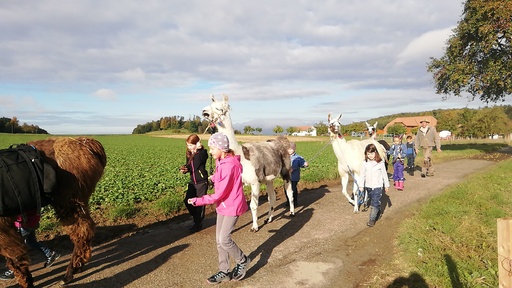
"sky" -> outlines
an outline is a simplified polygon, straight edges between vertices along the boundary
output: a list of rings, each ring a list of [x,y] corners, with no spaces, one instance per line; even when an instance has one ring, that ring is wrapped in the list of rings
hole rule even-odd
[[[420,112],[438,109],[483,107],[487,105],[479,100],[470,101],[465,97],[450,97],[443,101],[443,96],[435,93],[432,77],[426,67],[431,57],[439,58],[443,55],[446,43],[461,17],[463,2],[441,0],[419,1],[415,0],[315,1],[304,0],[216,1],[132,1],[128,0],[90,1],[79,0],[67,1],[32,0],[28,1],[2,1],[0,12],[0,117],[17,117],[20,124],[37,125],[52,134],[131,134],[136,126],[168,116],[181,115],[186,119],[201,115],[202,108],[210,104],[212,95],[219,99],[228,94],[234,128],[242,131],[245,126],[260,127],[268,136],[277,125],[284,128],[327,123],[327,115],[342,113],[341,124],[348,124],[402,112]]]

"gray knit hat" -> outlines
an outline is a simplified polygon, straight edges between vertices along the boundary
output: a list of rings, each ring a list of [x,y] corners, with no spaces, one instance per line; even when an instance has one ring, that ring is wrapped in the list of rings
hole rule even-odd
[[[222,151],[227,152],[229,151],[229,140],[227,137],[227,136],[220,132],[213,134],[210,138],[208,142],[208,146],[213,147],[215,147]]]

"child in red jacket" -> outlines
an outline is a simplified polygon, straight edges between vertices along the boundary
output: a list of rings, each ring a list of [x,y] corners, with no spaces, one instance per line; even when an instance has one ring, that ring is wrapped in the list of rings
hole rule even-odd
[[[207,279],[208,284],[216,284],[232,280],[237,281],[241,280],[245,275],[249,265],[250,260],[236,244],[232,239],[231,235],[239,216],[246,212],[248,208],[246,200],[243,192],[242,173],[243,169],[241,164],[239,155],[234,155],[234,151],[229,148],[229,139],[222,133],[215,133],[209,140],[208,145],[210,149],[210,153],[216,161],[216,172],[210,177],[214,183],[215,193],[211,195],[206,195],[200,198],[191,198],[187,202],[195,206],[199,206],[216,203],[217,207],[216,238],[217,248],[219,255],[219,272]],[[231,273],[229,271],[230,265],[229,258],[230,254],[234,259],[238,263]]]

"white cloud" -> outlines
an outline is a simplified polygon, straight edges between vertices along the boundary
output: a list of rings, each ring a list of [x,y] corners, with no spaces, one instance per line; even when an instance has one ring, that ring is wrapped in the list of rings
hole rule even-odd
[[[398,56],[397,55],[398,60],[397,65],[402,65],[406,64],[410,62],[417,62],[418,60],[424,63],[431,57],[439,58],[444,53],[444,49],[446,46],[446,42],[453,32],[451,31],[456,27],[450,27],[444,29],[436,30],[427,32],[412,40]]]
[[[94,96],[100,99],[107,100],[118,100],[119,97],[118,96],[114,90],[102,88],[92,94]]]

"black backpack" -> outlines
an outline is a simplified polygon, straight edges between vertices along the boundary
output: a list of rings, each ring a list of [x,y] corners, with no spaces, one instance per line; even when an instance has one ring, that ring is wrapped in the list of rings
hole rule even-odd
[[[22,144],[12,145],[7,149],[0,150],[0,216],[15,216],[21,214],[24,222],[26,222],[25,212],[36,209],[39,215],[42,206],[43,207],[52,203],[52,192],[56,183],[56,174],[51,165],[45,163],[40,153],[34,146]]]

